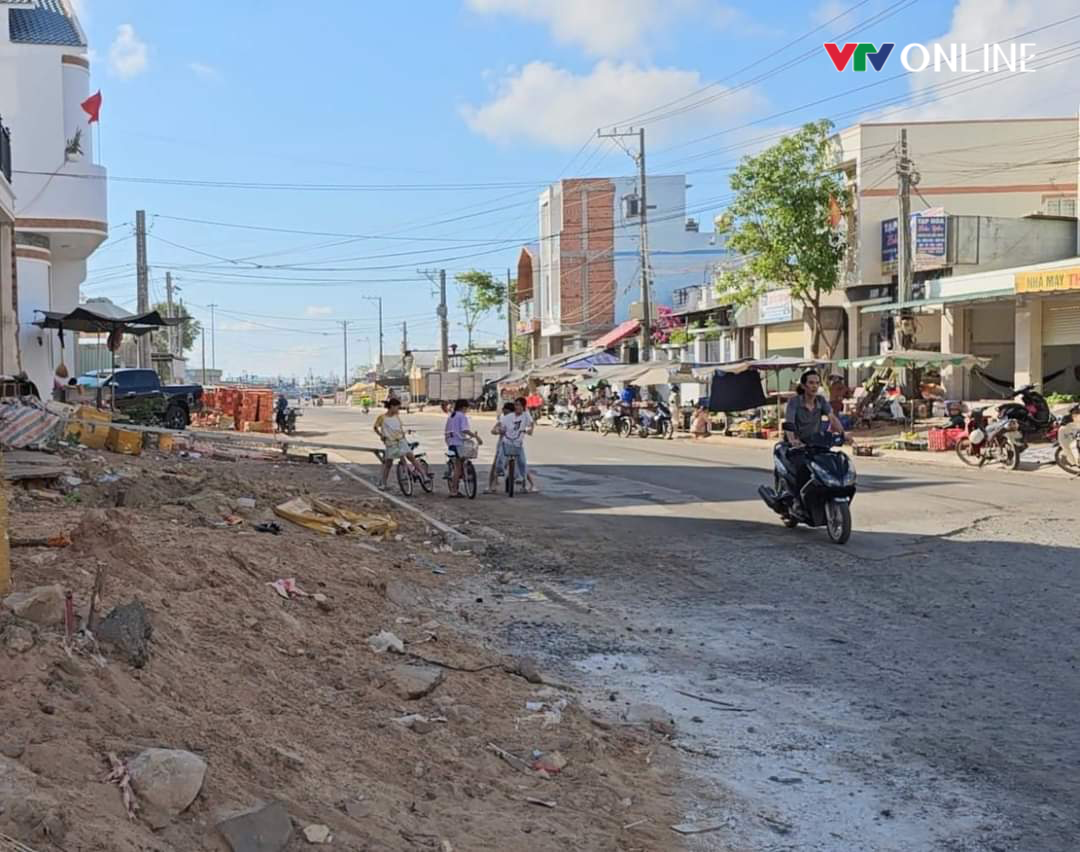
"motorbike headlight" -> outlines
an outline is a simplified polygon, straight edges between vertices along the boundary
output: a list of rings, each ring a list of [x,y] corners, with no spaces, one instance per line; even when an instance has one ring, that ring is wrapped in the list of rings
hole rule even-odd
[[[811,463],[811,467],[824,484],[830,487],[844,487],[844,483],[837,477],[820,465]]]
[[[1020,427],[1018,421],[1014,419],[1010,419],[1006,425],[1006,431],[1013,432],[1019,431]]]

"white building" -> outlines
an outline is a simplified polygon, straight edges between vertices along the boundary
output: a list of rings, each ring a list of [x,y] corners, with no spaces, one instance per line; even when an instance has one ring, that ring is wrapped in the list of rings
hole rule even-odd
[[[95,163],[91,127],[81,105],[90,94],[86,38],[68,0],[0,0],[0,114],[11,131],[16,220],[15,237],[18,339],[21,365],[44,395],[51,389],[53,372],[63,356],[70,372],[76,370],[74,336],[66,334],[63,354],[56,332],[44,332],[33,324],[43,310],[66,311],[78,306],[80,285],[85,279],[87,257],[107,238],[106,170]]]
[[[11,158],[10,135],[0,115],[0,376],[16,374],[19,370],[18,363],[17,331],[18,327],[15,315],[13,276],[14,265],[13,260],[15,215],[14,196],[11,184]]]
[[[539,237],[531,300],[522,305],[522,316],[538,323],[542,345],[537,358],[580,346],[632,317],[641,296],[639,190],[637,177],[565,179],[546,188],[539,196]],[[652,273],[651,305],[671,305],[674,290],[709,279],[715,262],[729,254],[713,233],[699,233],[696,220],[686,217],[686,179],[683,175],[647,177],[648,246]]]

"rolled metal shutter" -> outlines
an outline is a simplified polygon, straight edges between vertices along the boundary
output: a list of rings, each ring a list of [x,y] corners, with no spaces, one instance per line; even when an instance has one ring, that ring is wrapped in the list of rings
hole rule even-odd
[[[1080,345],[1080,301],[1068,302],[1046,301],[1043,305],[1043,346]]]

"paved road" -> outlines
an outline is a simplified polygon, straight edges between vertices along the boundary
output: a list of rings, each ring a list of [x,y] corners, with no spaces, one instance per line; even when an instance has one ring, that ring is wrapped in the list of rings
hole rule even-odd
[[[612,706],[657,704],[675,717],[682,743],[703,756],[688,758],[687,811],[731,816],[731,826],[695,848],[833,850],[1074,850],[1080,846],[1080,734],[1078,730],[1080,638],[1080,481],[1048,473],[971,471],[963,468],[859,460],[859,494],[853,506],[855,532],[846,548],[832,546],[822,530],[786,530],[755,495],[772,466],[768,448],[703,445],[568,433],[541,426],[528,447],[544,493],[512,500],[500,496],[468,501],[422,498],[447,520],[476,520],[512,536],[492,560],[548,593],[549,602],[526,601],[499,617],[498,638],[539,656],[545,664],[584,676]],[[332,441],[368,443],[371,418],[346,409],[305,413],[304,429],[326,431]],[[441,418],[415,414],[409,420],[434,460],[441,459]],[[687,697],[677,690],[726,702],[740,711]],[[487,445],[478,465],[486,475]]]

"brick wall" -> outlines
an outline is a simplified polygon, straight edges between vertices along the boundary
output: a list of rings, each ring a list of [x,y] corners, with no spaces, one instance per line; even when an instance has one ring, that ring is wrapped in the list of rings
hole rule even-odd
[[[614,323],[615,283],[613,249],[614,239],[615,186],[607,179],[564,180],[562,184],[563,224],[561,235],[561,265],[560,286],[562,327],[586,334],[608,330]]]

